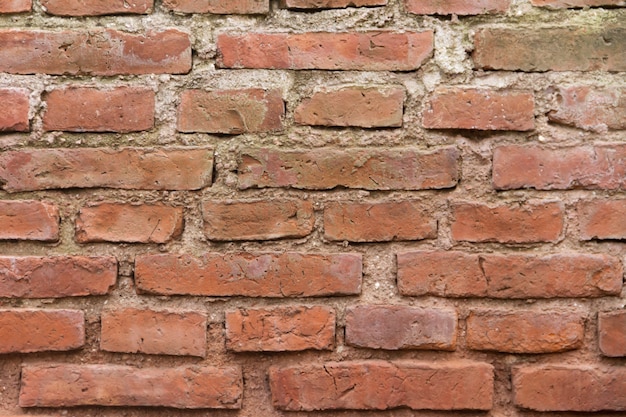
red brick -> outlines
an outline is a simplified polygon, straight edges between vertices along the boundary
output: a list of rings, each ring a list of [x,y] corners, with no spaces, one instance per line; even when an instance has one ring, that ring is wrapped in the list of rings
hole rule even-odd
[[[306,307],[302,306],[289,306],[267,309],[241,309],[226,313],[226,345],[227,349],[239,352],[250,351],[300,351],[309,349],[322,350],[329,350],[333,348],[335,340],[335,313],[333,309],[321,306]]]
[[[226,367],[194,366],[174,368],[145,368],[141,369],[127,366],[107,365],[86,365],[58,364],[57,365],[23,366],[19,403],[20,407],[68,407],[88,405],[111,406],[160,406],[184,409],[217,408],[236,409],[241,408],[242,386],[242,376],[240,367]]]
[[[281,0],[281,6],[290,9],[328,9],[354,7],[362,7],[383,6],[387,4],[387,0]]]
[[[346,314],[345,335],[346,343],[352,346],[386,350],[412,349],[454,350],[456,346],[457,330],[457,316],[455,311],[429,308],[416,308],[404,306],[382,305],[371,306],[362,305],[348,309]]]
[[[413,201],[403,201],[401,202],[369,203],[348,203],[338,202],[328,203],[324,210],[324,235],[326,239],[338,241],[365,242],[373,242],[403,240],[418,240],[437,237],[437,222],[434,216],[426,210],[423,204]]]
[[[206,343],[207,315],[190,311],[156,311],[144,309],[124,308],[112,310],[103,311],[101,318],[101,335],[100,348],[105,351],[118,352],[175,355],[187,355],[203,357],[206,355]]]
[[[424,127],[434,129],[461,129],[484,130],[504,130],[525,131],[534,129],[534,98],[533,93],[513,91],[501,91],[482,89],[469,89],[447,88],[436,92],[427,103],[424,111],[423,122]]]
[[[0,13],[11,13],[30,12],[32,9],[32,0],[4,0],[0,5]]]
[[[271,367],[269,376],[273,402],[274,406],[280,410],[297,411],[327,410],[331,409],[382,410],[404,407],[416,410],[422,409],[439,410],[488,410],[492,408],[493,398],[493,369],[490,364],[471,362],[450,362],[440,363],[409,361],[388,362],[377,360],[369,361],[341,362],[326,363],[322,365],[299,365],[287,368]]]
[[[185,13],[201,13],[224,14],[265,14],[269,13],[269,0],[230,0],[226,1],[222,0],[163,0],[163,6],[168,9],[176,12]]]
[[[445,1],[437,0],[404,0],[405,8],[407,12],[415,14],[425,14],[430,15],[434,14],[441,15],[472,15],[492,13],[503,13],[507,11],[511,2],[510,0],[449,0]]]
[[[568,27],[546,27],[533,29],[523,28],[489,28],[478,30],[475,36],[473,58],[475,67],[481,69],[535,71],[591,71],[595,70],[612,71],[626,71],[626,56],[623,52],[626,47],[626,28],[606,25],[595,26],[594,25]]]
[[[401,127],[403,120],[403,106],[405,98],[405,90],[400,88],[388,88],[384,89],[372,88],[345,88],[341,90],[318,92],[303,100],[295,110],[295,122],[302,125],[323,126],[348,126],[368,128],[383,127]],[[351,103],[347,107],[346,103]]]
[[[42,257],[6,257],[0,257],[0,297],[17,298],[52,298],[107,294],[112,286],[116,284],[117,274],[117,260],[112,257],[94,257],[72,256]]]
[[[102,203],[81,208],[76,223],[76,241],[80,243],[95,242],[129,242],[152,243],[165,243],[180,236],[183,230],[183,207],[173,207],[162,205]]]
[[[362,259],[360,254],[304,254],[288,252],[256,254],[236,253],[232,254],[210,253],[198,258],[187,255],[139,255],[135,261],[135,279],[138,290],[147,293],[169,295],[230,296],[265,297],[303,297],[359,294],[361,290],[362,268]]]
[[[55,90],[45,95],[47,109],[43,117],[43,130],[52,131],[56,130],[78,132],[130,132],[148,130],[154,127],[155,96],[153,91],[141,88],[124,87],[102,90],[94,88],[69,87],[71,88]]]
[[[205,148],[75,148],[73,149],[25,149],[0,153],[0,184],[4,183],[2,188],[9,192],[72,188],[93,188],[98,187],[124,189],[167,190],[196,190],[211,185],[213,162],[213,152]]]
[[[626,145],[598,146],[583,146],[555,149],[551,149],[539,146],[530,146],[511,145],[498,147],[494,150],[493,163],[493,185],[495,189],[501,190],[525,188],[533,188],[541,190],[570,189],[576,188],[622,190],[626,189]]]
[[[269,132],[282,130],[285,111],[285,106],[280,90],[245,89],[243,90],[219,90],[215,91],[187,90],[182,93],[178,117],[178,130],[182,132],[198,132],[230,134]]]
[[[598,314],[598,331],[599,347],[603,355],[610,357],[626,357],[626,310],[616,310],[618,311],[602,312]]]
[[[23,89],[0,89],[0,132],[27,132],[30,130],[29,119],[29,114],[30,106],[29,102],[28,91]],[[3,7],[0,4],[0,9]]]
[[[523,311],[517,310],[513,312],[503,311],[472,311],[467,319],[467,347],[471,349],[515,353],[544,353],[559,352],[576,349],[582,346],[584,335],[584,317],[579,314],[562,312],[545,312]]]
[[[552,202],[527,203],[520,206],[504,205],[493,207],[481,204],[470,203],[453,205],[453,214],[451,228],[452,238],[458,241],[514,243],[555,242],[560,238],[564,225],[564,211],[562,203]]]
[[[5,240],[25,240],[48,241],[57,241],[59,238],[59,211],[56,205],[49,203],[30,200],[19,200],[15,201],[0,201],[0,239]]]
[[[337,187],[356,188],[372,190],[413,190],[451,188],[457,185],[459,177],[459,151],[455,148],[444,148],[428,153],[406,148],[387,150],[359,149],[342,150],[334,149],[317,149],[305,151],[277,151],[269,149],[251,149],[243,151],[238,170],[240,189],[274,187],[288,187],[300,189],[331,189]]]
[[[609,411],[626,411],[626,370],[622,367],[600,367],[594,364],[589,366],[579,365],[550,365],[521,367],[513,369],[512,374],[515,404],[520,408],[542,411],[576,411],[589,412],[605,410]]]
[[[308,69],[333,70],[409,71],[418,69],[433,51],[433,31],[399,33],[389,32],[333,33],[320,32],[293,34],[285,33],[249,33],[237,35],[229,33],[220,34],[217,38],[218,59],[217,66],[224,68],[256,68],[301,70]]]
[[[542,7],[546,7],[551,9],[574,8],[580,8],[602,6],[626,6],[626,1],[622,0],[531,0],[531,3],[535,6]]]
[[[313,231],[314,223],[313,205],[310,201],[302,200],[259,200],[257,201],[236,201],[215,202],[211,201],[202,203],[202,210],[205,234],[211,240],[225,241],[244,240],[267,240],[285,238],[305,237]]]
[[[140,74],[161,73],[184,74],[191,70],[191,43],[188,35],[177,30],[149,31],[144,34],[132,34],[109,29],[94,29],[87,31],[58,31],[0,30],[0,71],[13,74],[90,75],[109,76],[127,74]]]
[[[153,0],[129,0],[122,1],[100,0],[41,0],[41,5],[48,14],[64,16],[95,16],[115,14],[145,14],[151,12],[153,7]]]
[[[577,215],[579,222],[581,240],[604,239],[626,239],[626,200],[623,199],[619,200],[602,200],[580,201],[577,205]]]
[[[559,101],[558,108],[548,113],[548,117],[551,121],[566,125],[574,126],[582,129],[602,132],[608,129],[626,129],[626,88],[599,89],[587,86],[572,86],[574,87],[561,88],[557,89]]]
[[[414,296],[431,295],[445,297],[486,297],[507,299],[571,297],[599,297],[609,295],[617,295],[621,293],[624,270],[619,260],[613,257],[604,255],[564,254],[542,256],[520,255],[473,255],[460,252],[426,251],[398,253],[397,257],[397,275],[400,294]]]
[[[84,316],[83,311],[73,310],[13,309],[15,310],[0,310],[0,353],[7,353],[18,352],[23,353],[47,351],[65,351],[78,348],[84,345],[85,339]]]

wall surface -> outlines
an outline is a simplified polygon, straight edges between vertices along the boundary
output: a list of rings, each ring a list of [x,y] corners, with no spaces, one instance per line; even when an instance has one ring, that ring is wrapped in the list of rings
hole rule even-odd
[[[624,0],[196,0],[0,0],[0,416],[153,417],[277,417],[616,416],[626,412],[626,294],[623,288],[626,235],[626,4]]]

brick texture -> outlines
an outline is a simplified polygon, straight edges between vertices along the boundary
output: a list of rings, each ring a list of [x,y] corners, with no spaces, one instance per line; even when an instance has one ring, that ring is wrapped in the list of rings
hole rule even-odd
[[[616,311],[602,312],[598,314],[598,329],[599,347],[603,355],[610,357],[622,357],[626,356],[626,311],[621,310]]]
[[[584,86],[573,86],[565,88],[559,88],[557,91],[559,102],[557,109],[548,113],[549,119],[554,122],[583,129],[602,132],[608,129],[626,129],[626,88],[600,89]]]
[[[185,13],[200,13],[223,14],[264,14],[269,12],[269,0],[231,0],[227,1],[219,0],[163,0],[163,6],[168,9],[176,12]]]
[[[16,13],[27,12],[31,11],[32,7],[32,0],[5,0],[0,6],[0,13]]]
[[[580,237],[582,240],[603,239],[626,239],[626,200],[590,200],[588,201],[580,201],[577,206],[577,214],[579,218],[580,226]]]
[[[134,0],[122,2],[117,1],[97,0],[41,0],[41,6],[50,14],[64,16],[96,16],[114,14],[142,14],[149,13],[152,9],[154,4],[154,0]]]
[[[434,14],[441,15],[473,15],[491,13],[502,13],[507,11],[510,5],[510,0],[449,0],[444,2],[436,0],[405,0],[405,7],[407,12],[415,14],[423,14],[430,15]]]
[[[5,132],[26,132],[30,130],[29,119],[29,115],[30,105],[27,90],[21,89],[0,89],[0,133]]]
[[[47,241],[57,241],[59,238],[59,211],[57,206],[51,203],[28,200],[17,200],[13,201],[0,201],[0,239],[5,240],[24,240]]]
[[[387,0],[281,0],[281,6],[292,9],[302,9],[306,10],[317,9],[327,9],[353,7],[366,7],[383,6],[387,4]]]

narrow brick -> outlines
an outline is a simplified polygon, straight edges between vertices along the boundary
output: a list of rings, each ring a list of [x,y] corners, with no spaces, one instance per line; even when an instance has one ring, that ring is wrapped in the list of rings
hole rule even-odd
[[[455,187],[459,179],[459,151],[455,148],[444,148],[430,152],[422,152],[407,148],[387,150],[359,149],[342,150],[334,149],[319,149],[304,151],[277,151],[269,149],[251,149],[243,151],[238,169],[240,189],[274,187],[288,187],[300,189],[324,190],[339,187],[373,190],[413,190],[450,188]]]
[[[70,0],[41,0],[41,5],[47,13],[52,15],[82,17],[83,16],[96,16],[118,14],[146,14],[152,11],[154,0]]]
[[[594,7],[609,6],[607,7],[616,6],[626,6],[626,1],[622,0],[530,0],[533,6],[550,8],[551,9],[578,8]]]
[[[329,350],[333,348],[335,340],[335,313],[333,309],[321,306],[306,307],[302,306],[290,306],[267,309],[241,309],[226,313],[226,347],[230,350],[240,352],[250,351],[254,352],[267,351],[300,351],[309,349],[320,350]]]
[[[30,104],[29,103],[28,91],[24,89],[12,89],[0,89],[0,132],[27,132],[30,130],[29,117]]]
[[[433,31],[395,33],[385,32],[337,33],[316,32],[295,34],[283,33],[250,33],[242,34],[222,33],[217,36],[217,45],[218,55],[217,66],[223,68],[258,68],[303,70],[308,69],[331,70],[407,71],[417,70],[433,51]]]
[[[301,365],[285,368],[271,367],[269,376],[273,403],[277,409],[291,411],[307,411],[340,409],[363,410],[385,410],[404,407],[416,410],[424,409],[435,410],[488,410],[492,408],[493,398],[493,366],[484,363],[468,362],[448,362],[440,363],[409,361],[390,362],[377,360],[370,361],[332,362],[319,365]]]
[[[387,4],[387,0],[281,0],[281,7],[292,9],[302,10],[331,9],[353,7],[366,7],[383,6]]]
[[[31,200],[18,200],[14,201],[0,201],[0,240],[24,240],[47,241],[57,241],[59,238],[59,223],[60,219],[58,207],[50,203]]]
[[[168,295],[275,297],[305,297],[359,294],[361,290],[362,268],[362,259],[360,254],[305,254],[288,252],[256,254],[237,253],[233,254],[209,253],[201,257],[168,254],[156,255],[139,255],[135,261],[135,278],[137,289],[145,293]]]
[[[206,340],[207,318],[206,314],[189,311],[157,311],[144,309],[124,308],[101,312],[101,335],[100,348],[105,351],[135,353],[174,355],[206,356]]]
[[[598,314],[598,332],[599,346],[600,350],[604,356],[613,357],[626,357],[626,310],[615,310],[617,311],[602,312]]]
[[[222,0],[163,0],[163,5],[165,8],[178,13],[200,13],[223,14],[265,14],[269,13],[269,0],[230,0],[226,1]]]
[[[167,407],[182,409],[203,409],[207,408],[226,409],[241,409],[242,389],[242,376],[240,367],[224,367],[194,366],[175,368],[136,368],[127,366],[107,365],[84,365],[58,364],[59,365],[23,366],[22,371],[19,404],[22,408],[37,407],[69,407],[90,405],[107,406],[134,406]]]
[[[603,132],[609,129],[626,129],[626,88],[599,89],[587,86],[573,86],[569,87],[558,88],[557,92],[559,101],[557,109],[548,113],[548,117],[551,121],[592,131]]]
[[[504,13],[509,9],[511,0],[449,0],[445,1],[437,0],[404,0],[405,10],[410,13],[424,15],[473,15],[497,13]]]
[[[115,75],[163,73],[182,74],[189,72],[191,68],[191,43],[188,35],[178,30],[148,31],[144,34],[132,34],[110,29],[93,29],[86,31],[62,31],[0,30],[0,72],[15,74],[88,75],[111,76]]]
[[[55,298],[75,296],[100,295],[107,294],[112,286],[116,284],[117,274],[117,260],[112,257],[92,257],[74,256],[40,257],[31,256],[23,257],[6,257],[0,257],[0,297],[17,298]]]
[[[0,154],[0,183],[3,189],[10,192],[73,188],[106,188],[160,190],[196,190],[211,185],[213,162],[213,151],[204,148],[74,148],[72,149],[28,149],[4,152]]]
[[[626,200],[622,199],[620,200],[598,200],[580,201],[577,205],[577,216],[579,221],[580,235],[580,240],[605,239],[626,239]]]
[[[32,0],[4,0],[0,5],[0,14],[19,13],[26,12],[30,12],[32,9]]]
[[[346,343],[352,346],[376,349],[396,350],[403,349],[454,350],[456,346],[457,332],[457,316],[455,311],[430,308],[416,308],[404,306],[382,305],[371,306],[363,305],[348,309],[346,314],[345,335]]]
[[[12,310],[0,310],[0,353],[12,353],[16,352],[23,353],[49,351],[66,351],[79,348],[85,344],[84,312],[77,310],[54,310],[32,309],[14,309]]]

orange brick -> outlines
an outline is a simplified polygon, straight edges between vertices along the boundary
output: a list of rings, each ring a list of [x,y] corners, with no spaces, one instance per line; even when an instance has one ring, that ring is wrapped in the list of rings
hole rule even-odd
[[[51,203],[28,200],[16,200],[14,201],[0,201],[0,239],[5,240],[25,240],[48,241],[57,241],[59,238],[59,223],[60,219],[58,207]]]
[[[153,7],[153,0],[125,0],[124,2],[103,0],[41,0],[41,6],[50,14],[64,16],[95,16],[115,14],[145,14],[151,12]]]
[[[30,129],[29,114],[30,106],[29,102],[28,91],[24,89],[0,89],[0,132],[28,132]]]

